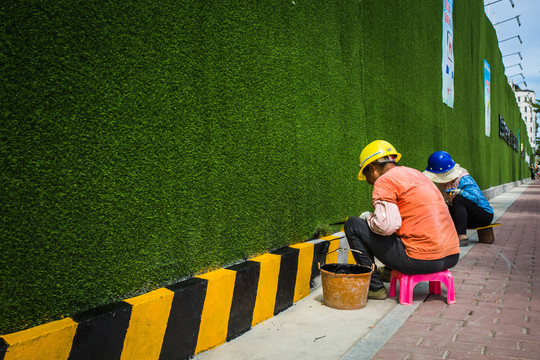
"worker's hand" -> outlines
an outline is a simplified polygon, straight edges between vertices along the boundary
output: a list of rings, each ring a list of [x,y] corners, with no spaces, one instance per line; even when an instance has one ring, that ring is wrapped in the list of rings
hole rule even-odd
[[[362,219],[367,220],[367,219],[372,213],[368,211],[364,212],[360,215],[361,220]]]
[[[456,197],[454,196],[461,195],[463,192],[463,190],[458,188],[454,188],[455,189],[444,190],[452,197]]]

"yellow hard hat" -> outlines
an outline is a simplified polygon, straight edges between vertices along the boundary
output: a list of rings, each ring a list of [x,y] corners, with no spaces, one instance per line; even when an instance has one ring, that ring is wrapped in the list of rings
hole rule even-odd
[[[360,180],[367,180],[363,173],[363,171],[368,165],[376,160],[384,157],[393,155],[397,157],[393,160],[396,162],[401,158],[401,154],[397,152],[395,148],[389,142],[382,140],[376,140],[367,145],[362,151],[360,155],[360,166],[361,168],[357,178]]]

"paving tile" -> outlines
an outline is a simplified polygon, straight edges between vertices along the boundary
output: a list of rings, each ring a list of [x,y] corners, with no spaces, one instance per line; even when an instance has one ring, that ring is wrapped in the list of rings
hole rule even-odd
[[[431,339],[424,339],[420,344],[420,346],[429,347],[448,350],[457,350],[466,352],[477,353],[482,353],[484,345],[472,343],[460,342],[456,342],[451,339],[447,340]]]
[[[504,356],[522,359],[531,359],[538,360],[538,355],[531,352],[525,351],[523,349],[507,348],[490,346],[486,346],[485,351],[486,356],[490,357],[494,355],[499,356]]]
[[[438,325],[442,325],[450,327],[458,327],[462,326],[464,320],[462,319],[455,319],[441,318],[435,317],[431,318],[418,316],[414,316],[409,319],[409,321],[415,322],[432,324],[433,326]]]
[[[400,343],[392,342],[388,342],[384,345],[383,349],[388,350],[399,351],[408,353],[413,354],[427,355],[429,356],[442,358],[445,355],[446,351],[445,349],[434,348],[428,347],[408,345]]]
[[[522,341],[520,344],[522,350],[527,351],[531,351],[537,353],[535,354],[540,354],[540,339],[537,338],[536,341]]]
[[[490,355],[489,357],[483,354],[471,353],[464,352],[455,350],[451,350],[447,355],[446,360],[509,360],[509,357],[503,356]]]
[[[427,355],[419,354],[413,354],[410,360],[429,360],[440,359],[444,359],[444,356],[443,358],[439,357],[435,357]]]
[[[521,340],[509,339],[500,338],[496,338],[490,335],[488,336],[484,336],[465,334],[457,334],[454,341],[458,342],[476,344],[480,344],[488,346],[499,346],[509,348],[514,348],[518,349],[520,345],[519,345]]]
[[[411,356],[413,356],[408,353],[404,353],[403,351],[389,350],[381,350],[371,359],[376,360],[401,360],[399,359],[406,360],[410,360]]]

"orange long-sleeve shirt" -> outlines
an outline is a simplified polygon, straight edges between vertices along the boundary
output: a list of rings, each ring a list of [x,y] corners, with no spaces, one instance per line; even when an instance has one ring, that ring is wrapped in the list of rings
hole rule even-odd
[[[382,201],[397,204],[402,221],[401,226],[396,230],[396,234],[401,238],[405,246],[407,254],[412,258],[422,260],[433,260],[459,253],[459,243],[458,236],[447,206],[441,194],[435,185],[424,175],[419,171],[407,167],[399,166],[389,170],[375,181],[373,192],[373,202]]]

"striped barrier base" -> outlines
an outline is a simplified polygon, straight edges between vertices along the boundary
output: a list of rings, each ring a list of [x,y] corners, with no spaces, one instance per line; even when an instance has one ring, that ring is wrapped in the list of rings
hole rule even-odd
[[[346,244],[343,232],[331,236],[282,248],[272,252],[226,268],[216,270],[121,302],[98,308],[67,318],[18,332],[0,336],[0,360],[109,360],[188,359],[198,353],[220,345],[243,334],[253,326],[287,309],[295,302],[307,296],[312,288],[316,286],[316,278],[320,275],[317,264],[326,253]],[[338,262],[338,253],[326,256],[326,263]],[[350,254],[347,260],[340,259],[339,262],[354,262]]]

